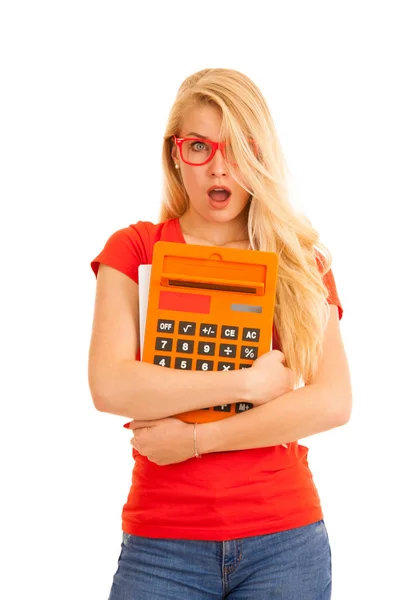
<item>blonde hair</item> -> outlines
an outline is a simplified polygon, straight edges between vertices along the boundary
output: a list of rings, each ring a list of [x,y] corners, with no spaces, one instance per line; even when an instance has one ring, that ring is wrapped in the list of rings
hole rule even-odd
[[[188,208],[189,199],[171,155],[174,134],[178,136],[186,110],[198,106],[211,105],[220,109],[222,118],[220,139],[229,140],[239,169],[230,173],[252,197],[248,214],[248,231],[250,246],[253,250],[271,251],[278,254],[279,264],[274,323],[287,364],[296,373],[296,386],[303,380],[305,384],[315,373],[322,351],[323,336],[329,313],[327,301],[328,291],[321,278],[330,268],[332,260],[329,250],[319,241],[319,235],[305,216],[296,214],[289,201],[288,182],[288,169],[267,104],[259,89],[246,75],[234,70],[217,68],[202,70],[188,77],[181,86],[169,115],[164,138],[162,158],[164,177],[164,195],[160,215],[160,222],[182,216]],[[255,140],[256,154],[248,139]]]

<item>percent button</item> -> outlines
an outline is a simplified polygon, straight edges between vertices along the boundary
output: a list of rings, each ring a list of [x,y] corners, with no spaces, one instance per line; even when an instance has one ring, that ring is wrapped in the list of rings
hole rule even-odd
[[[257,358],[258,354],[258,349],[257,347],[247,346],[243,346],[241,347],[241,351],[240,358],[243,359],[250,360],[254,360]]]

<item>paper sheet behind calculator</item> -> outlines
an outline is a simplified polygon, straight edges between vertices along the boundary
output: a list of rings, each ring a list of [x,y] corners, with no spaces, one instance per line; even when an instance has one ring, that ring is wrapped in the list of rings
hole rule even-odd
[[[144,344],[144,337],[148,302],[151,268],[152,265],[140,265],[138,269],[139,291],[139,322],[140,344],[140,358],[142,361],[142,356]]]

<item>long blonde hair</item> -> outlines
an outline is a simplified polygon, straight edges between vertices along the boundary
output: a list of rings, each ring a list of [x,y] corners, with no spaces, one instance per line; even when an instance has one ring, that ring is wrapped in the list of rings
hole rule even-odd
[[[164,174],[164,195],[160,215],[160,222],[182,216],[188,208],[189,199],[171,156],[172,136],[178,135],[186,111],[195,106],[211,105],[220,109],[222,119],[220,139],[229,140],[239,170],[231,171],[232,175],[252,197],[248,214],[248,231],[250,246],[253,250],[271,251],[278,254],[279,264],[274,322],[288,366],[296,373],[296,385],[307,381],[314,375],[321,355],[323,336],[329,313],[327,301],[328,291],[322,280],[323,275],[330,269],[332,260],[330,252],[319,240],[319,235],[305,216],[296,214],[289,201],[288,182],[288,169],[267,104],[259,89],[247,76],[235,70],[215,68],[202,70],[188,77],[181,86],[169,115],[164,138],[162,158]],[[255,140],[256,154],[250,140]]]

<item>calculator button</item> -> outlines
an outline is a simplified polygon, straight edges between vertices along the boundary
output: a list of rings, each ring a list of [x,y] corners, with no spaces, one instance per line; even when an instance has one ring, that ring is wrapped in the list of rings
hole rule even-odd
[[[221,338],[226,339],[238,339],[238,327],[229,326],[223,325],[222,328],[221,334]]]
[[[253,404],[246,402],[240,402],[235,404],[235,412],[237,413],[241,413],[253,408]]]
[[[241,350],[240,358],[250,360],[254,360],[257,358],[258,354],[258,349],[257,347],[249,346],[243,346],[242,345]]]
[[[211,337],[215,338],[217,334],[217,325],[215,324],[202,323],[201,322],[199,335],[202,337]]]
[[[234,370],[235,366],[235,363],[229,362],[218,362],[218,371],[225,371]]]
[[[198,345],[198,354],[201,355],[207,355],[214,356],[215,354],[215,343],[213,342],[199,342]]]
[[[204,371],[213,370],[214,361],[201,360],[197,360],[196,366],[196,370],[202,370]]]
[[[242,369],[249,368],[253,365],[249,364],[239,364],[239,369]]]
[[[235,358],[236,356],[236,350],[237,346],[232,344],[220,344],[219,352],[219,356],[221,356],[231,358]]]
[[[177,353],[186,353],[191,354],[193,353],[194,345],[194,341],[188,340],[184,340],[178,339],[177,342]]]
[[[188,358],[176,358],[175,363],[175,369],[190,370],[192,369],[192,359]]]
[[[231,404],[224,404],[226,405],[222,405],[213,407],[213,410],[219,412],[228,412],[228,414],[231,410]]]
[[[172,351],[172,343],[173,339],[171,338],[165,338],[157,337],[156,340],[156,344],[155,346],[156,350],[167,351]]]
[[[260,329],[254,328],[243,328],[242,336],[242,340],[243,340],[250,342],[258,342],[260,337]]]
[[[169,356],[159,356],[155,355],[154,358],[154,364],[165,367],[170,367],[171,361],[171,357]]]
[[[157,332],[172,333],[170,334],[174,333],[174,331],[175,321],[173,320],[158,319],[157,326]]]
[[[178,333],[181,335],[191,335],[191,336],[195,335],[196,326],[196,322],[192,322],[180,321],[179,324],[179,329]]]

